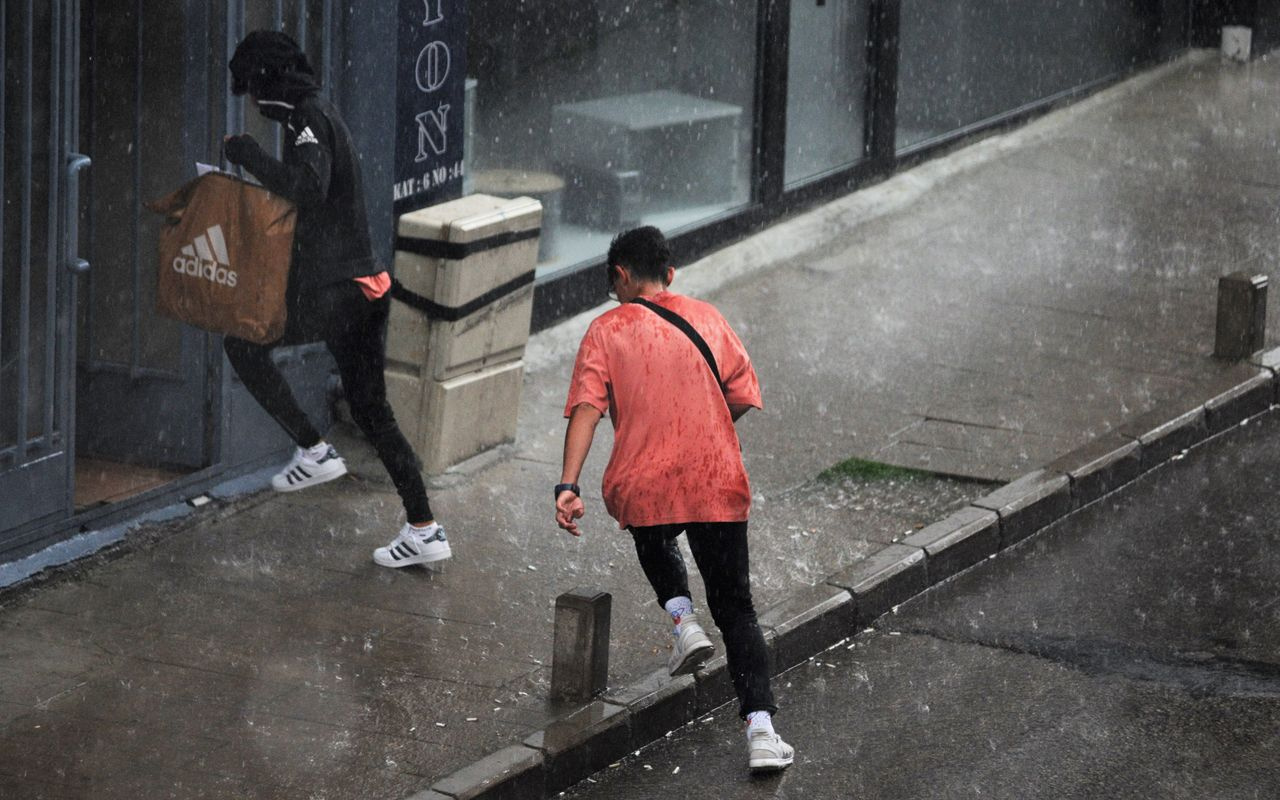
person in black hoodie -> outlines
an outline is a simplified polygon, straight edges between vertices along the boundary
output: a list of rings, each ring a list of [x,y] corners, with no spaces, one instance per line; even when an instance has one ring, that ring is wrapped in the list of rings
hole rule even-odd
[[[282,160],[275,159],[249,134],[228,136],[223,144],[226,160],[249,171],[269,190],[295,203],[297,216],[287,292],[288,322],[282,339],[264,346],[228,336],[223,343],[228,359],[252,395],[298,445],[292,460],[271,480],[274,490],[291,493],[345,475],[347,466],[302,411],[270,355],[273,348],[323,340],[336,361],[353,418],[375,448],[396,487],[406,509],[407,522],[389,545],[374,550],[375,563],[392,568],[447,559],[452,553],[443,529],[434,519],[413,449],[400,430],[386,398],[384,373],[390,278],[373,259],[359,161],[348,130],[333,106],[319,96],[320,85],[304,53],[292,38],[278,31],[250,32],[237,47],[229,65],[234,95],[248,94],[262,115],[284,126]]]

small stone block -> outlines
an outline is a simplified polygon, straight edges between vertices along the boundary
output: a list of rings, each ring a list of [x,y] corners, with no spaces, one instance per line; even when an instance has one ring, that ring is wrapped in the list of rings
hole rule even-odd
[[[544,755],[537,750],[521,745],[514,745],[499,750],[453,773],[432,786],[432,791],[457,800],[518,800],[525,797],[542,797],[544,776],[543,771]],[[420,800],[416,794],[411,800]]]
[[[1117,432],[1110,432],[1051,462],[1046,469],[1067,474],[1070,478],[1074,507],[1079,508],[1096,500],[1137,477],[1141,472],[1141,450],[1138,442]]]
[[[1264,347],[1268,277],[1262,274],[1254,275],[1244,272],[1236,272],[1220,278],[1218,284],[1218,300],[1214,357],[1226,360],[1240,360],[1249,358]]]
[[[431,789],[427,789],[416,793],[407,798],[406,800],[454,800],[448,795],[442,794]]]
[[[866,625],[899,604],[928,588],[924,551],[919,548],[898,544],[891,544],[827,579],[826,583],[848,590],[855,600],[858,626]]]
[[[588,700],[604,691],[607,685],[611,612],[611,594],[599,590],[577,588],[558,596],[556,600],[553,645],[553,658],[550,697],[555,702],[580,702]]]
[[[766,611],[759,619],[760,625],[774,634],[774,671],[779,672],[797,664],[856,632],[856,606],[849,591],[827,584],[807,587]]]
[[[630,717],[626,708],[610,703],[595,701],[527,738],[523,744],[542,752],[545,766],[545,796],[554,795],[623,757],[631,750]]]
[[[995,511],[969,506],[954,513],[942,520],[926,527],[904,539],[900,544],[923,549],[926,556],[926,572],[929,585],[937,584],[998,552],[1000,539],[999,516]]]
[[[971,505],[998,512],[1000,518],[1001,538],[1001,549],[1008,547],[1026,538],[1052,522],[1066,515],[1071,509],[1072,500],[1069,478],[1062,474],[1041,469],[1030,473],[975,501]]]
[[[634,684],[609,691],[602,698],[608,702],[624,706],[628,709],[631,719],[632,749],[637,748],[662,738],[667,732],[677,729],[696,717],[697,701],[696,683],[694,677],[690,675],[671,677],[664,668],[652,673]]]
[[[705,662],[694,675],[696,683],[697,701],[695,717],[705,714],[726,703],[736,699],[736,694],[728,668],[726,657],[722,654]]]
[[[1230,370],[1214,387],[1219,389],[1205,404],[1206,425],[1210,435],[1220,433],[1248,418],[1266,411],[1270,406],[1275,394],[1275,375],[1269,370],[1242,364],[1239,368]]]
[[[1135,439],[1140,445],[1140,469],[1145,472],[1197,444],[1208,436],[1203,405],[1187,408],[1188,402],[1182,404],[1161,406],[1122,425],[1116,432],[1124,436]]]

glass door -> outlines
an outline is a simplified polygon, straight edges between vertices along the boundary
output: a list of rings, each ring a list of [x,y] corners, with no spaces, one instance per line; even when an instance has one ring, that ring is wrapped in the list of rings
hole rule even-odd
[[[80,330],[77,369],[77,441],[75,507],[81,511],[139,494],[207,465],[211,420],[207,334],[155,313],[156,247],[161,218],[143,205],[172,191],[196,175],[195,161],[209,159],[209,12],[201,4],[168,0],[131,0],[122,3],[94,4],[84,10],[82,42],[84,71],[81,138],[95,165],[88,182],[84,224],[91,271],[79,304]]]

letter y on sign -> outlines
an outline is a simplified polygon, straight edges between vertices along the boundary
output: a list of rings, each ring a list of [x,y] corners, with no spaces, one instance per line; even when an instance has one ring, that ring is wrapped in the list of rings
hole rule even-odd
[[[445,19],[442,7],[443,0],[424,0],[425,8],[425,16],[423,26],[431,26]]]

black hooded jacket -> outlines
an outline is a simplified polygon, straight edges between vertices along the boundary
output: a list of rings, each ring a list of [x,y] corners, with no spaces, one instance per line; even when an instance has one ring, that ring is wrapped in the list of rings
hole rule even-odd
[[[318,95],[319,88],[304,55],[286,35],[273,32],[253,32],[240,44],[230,64],[235,93],[251,92],[262,114],[284,125],[282,161],[271,156],[249,136],[230,137],[225,148],[228,160],[242,165],[269,190],[292,201],[298,209],[290,277],[291,289],[300,293],[381,271],[373,259],[359,162],[348,129],[334,107]]]

